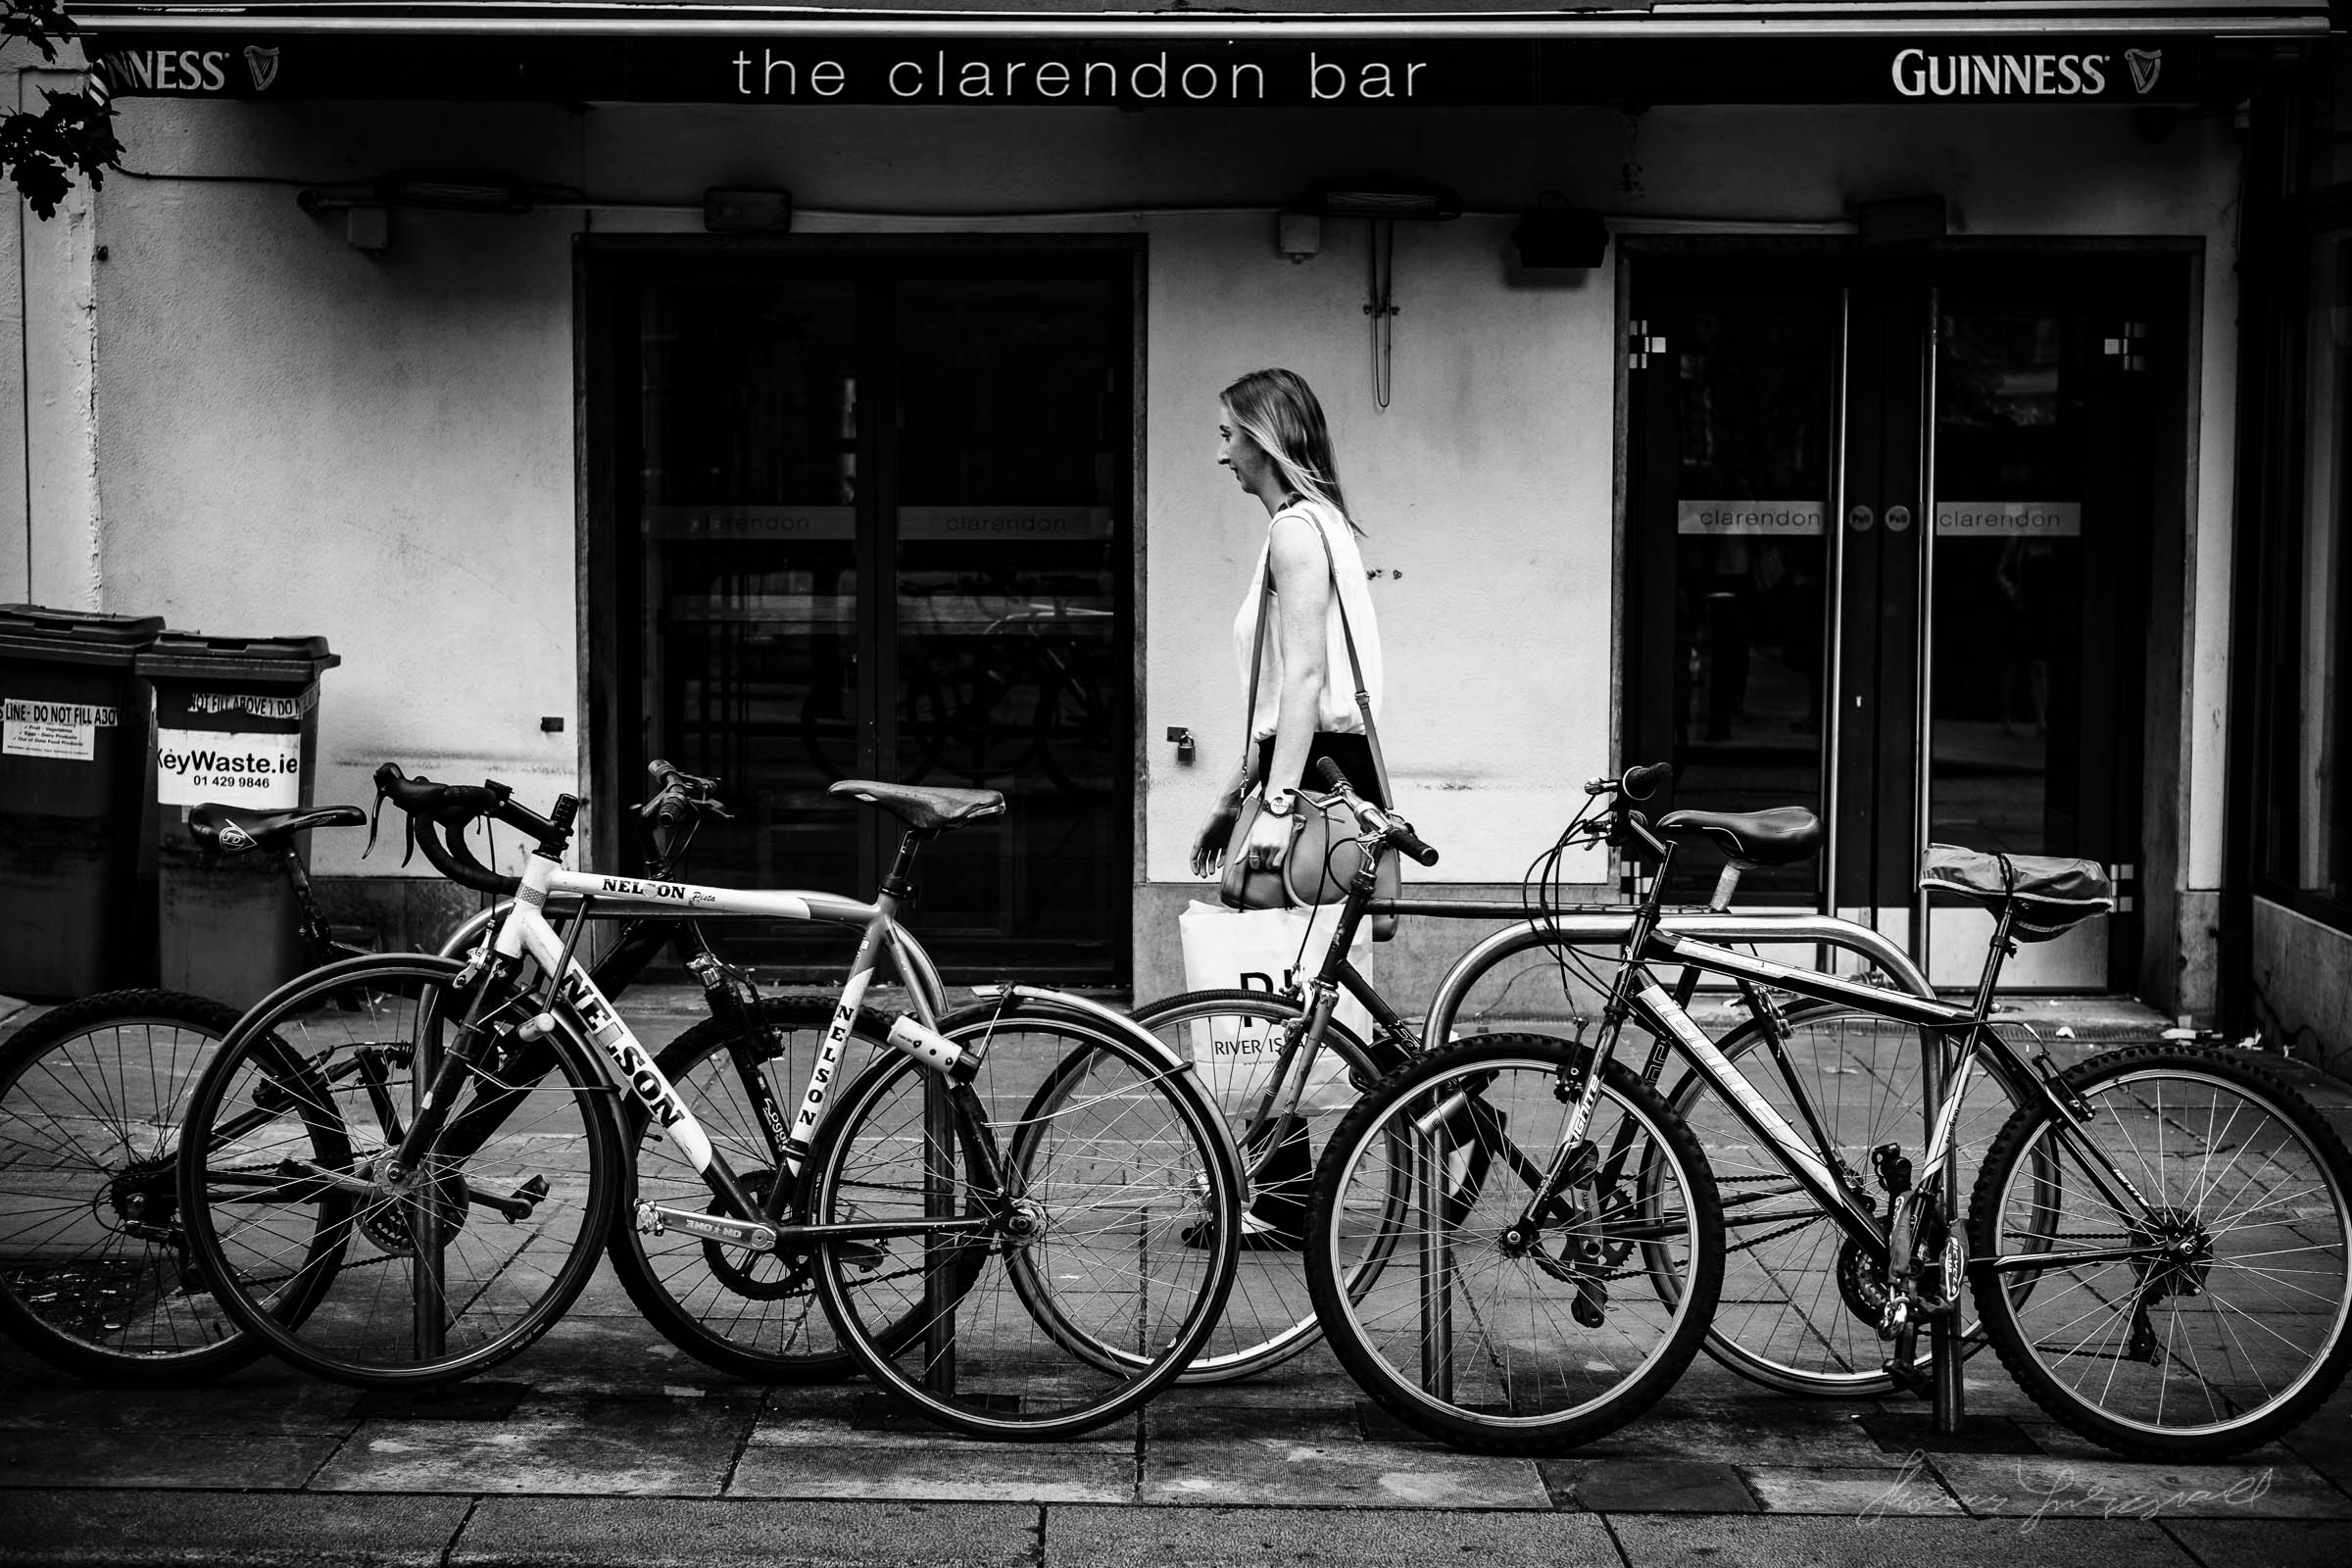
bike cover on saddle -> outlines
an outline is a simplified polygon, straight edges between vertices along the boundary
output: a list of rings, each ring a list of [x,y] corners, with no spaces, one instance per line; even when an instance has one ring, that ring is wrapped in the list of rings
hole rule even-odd
[[[1819,846],[1822,827],[1816,814],[1804,808],[1787,807],[1744,812],[1721,812],[1691,809],[1672,811],[1653,824],[1659,833],[1682,842],[1691,836],[1701,837],[1742,867],[1787,865],[1809,858]]]
[[[905,786],[858,779],[844,779],[829,786],[828,794],[849,796],[878,806],[898,816],[918,832],[936,833],[965,822],[1002,814],[1005,808],[1004,797],[999,791]]]
[[[2005,901],[2017,901],[2011,933],[2024,941],[2048,940],[2091,915],[2110,912],[2114,906],[2112,885],[2104,867],[2098,861],[2076,858],[2013,856],[1931,843],[1924,854],[1920,883],[1922,890],[1954,894],[1997,912]]]
[[[285,847],[298,834],[320,826],[362,826],[368,819],[366,811],[359,807],[345,806],[271,811],[245,810],[208,802],[191,808],[188,820],[191,835],[202,847],[232,855]]]

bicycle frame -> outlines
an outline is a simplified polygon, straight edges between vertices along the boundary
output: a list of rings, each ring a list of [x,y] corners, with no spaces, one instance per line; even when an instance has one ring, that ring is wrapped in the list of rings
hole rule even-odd
[[[551,981],[534,1025],[552,1028],[554,1007],[561,1005],[603,1058],[618,1085],[637,1098],[695,1169],[744,1219],[641,1203],[638,1223],[674,1227],[717,1241],[768,1250],[787,1241],[892,1237],[987,1228],[990,1216],[943,1217],[917,1222],[858,1222],[820,1227],[779,1225],[794,1183],[774,1182],[763,1201],[751,1198],[686,1104],[573,952],[586,918],[599,901],[616,905],[615,913],[713,913],[841,924],[862,931],[856,956],[782,1149],[790,1175],[803,1172],[840,1069],[841,1057],[884,948],[907,977],[914,1011],[894,1021],[885,1042],[934,1071],[954,1075],[963,1070],[964,1053],[936,1030],[940,1013],[935,970],[895,919],[895,898],[886,892],[874,905],[813,891],[751,891],[567,871],[544,856],[532,855],[492,942],[489,955],[512,970],[527,956]],[[392,1159],[396,1169],[415,1169],[448,1124],[449,1109],[473,1062],[466,1055],[488,987],[475,993],[459,1048],[446,1062],[418,1065],[431,1090]],[[580,900],[569,936],[557,932],[543,912],[550,896]]]

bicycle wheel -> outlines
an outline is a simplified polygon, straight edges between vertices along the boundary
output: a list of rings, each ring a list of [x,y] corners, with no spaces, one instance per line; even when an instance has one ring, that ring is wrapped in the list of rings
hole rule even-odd
[[[1212,1329],[1235,1273],[1239,1172],[1215,1112],[1183,1071],[1115,1019],[1018,1003],[946,1023],[945,1031],[983,1062],[971,1086],[956,1086],[902,1057],[879,1062],[851,1087],[821,1134],[812,1205],[818,1223],[950,1221],[955,1227],[820,1245],[820,1281],[841,1332],[876,1381],[938,1423],[977,1437],[1060,1438],[1101,1426],[1133,1409],[1184,1370]],[[1048,1082],[1057,1084],[1042,1115],[1030,1115]],[[1124,1348],[1117,1359],[1099,1354],[1105,1344]]]
[[[1306,1287],[1304,1246],[1315,1163],[1342,1111],[1380,1078],[1367,1047],[1335,1021],[1326,1031],[1316,1084],[1306,1097],[1307,1113],[1273,1124],[1265,1135],[1250,1138],[1246,1126],[1257,1107],[1253,1077],[1231,1089],[1219,1088],[1211,1071],[1209,1092],[1241,1152],[1244,1212],[1242,1246],[1235,1281],[1216,1327],[1180,1381],[1188,1384],[1228,1382],[1263,1371],[1311,1347],[1320,1334]],[[1301,1010],[1288,999],[1257,990],[1184,993],[1135,1009],[1135,1021],[1161,1039],[1180,1059],[1212,1062],[1221,1057],[1270,1060]],[[1076,1057],[1043,1087],[1027,1119],[1048,1116],[1079,1076]]]
[[[2352,1356],[2352,1158],[2320,1114],[2264,1069],[2221,1054],[2154,1046],[2107,1054],[2066,1071],[2062,1081],[2092,1112],[2086,1123],[2034,1104],[2019,1112],[1995,1140],[1977,1186],[1969,1221],[1976,1293],[1990,1340],[2005,1367],[2041,1408],[2076,1432],[2129,1455],[2172,1459],[2216,1457],[2254,1447],[2293,1426],[2339,1387]],[[2124,1176],[2127,1187],[2104,1174],[2104,1161]]]
[[[452,990],[459,963],[420,956],[366,956],[324,967],[284,986],[246,1015],[196,1087],[184,1132],[178,1183],[193,1254],[232,1319],[285,1359],[318,1375],[370,1387],[419,1386],[472,1375],[526,1348],[551,1326],[585,1285],[609,1233],[620,1178],[608,1088],[567,1024],[529,1042],[515,1028],[540,1009],[537,998],[514,997],[485,1016],[491,1050],[461,1088],[442,1135],[416,1171],[400,1176],[387,1167],[438,1063],[457,1041],[464,1001]],[[266,1289],[310,1293],[317,1304],[291,1322],[270,1312]]]
[[[1883,1369],[1891,1349],[1876,1333],[1886,1296],[1884,1266],[1851,1242],[1759,1138],[1694,1073],[1685,1070],[1667,1095],[1667,1102],[1688,1123],[1705,1152],[1722,1196],[1727,1250],[1724,1288],[1704,1348],[1720,1363],[1766,1387],[1802,1396],[1872,1397],[1894,1392],[1896,1381]],[[1787,1038],[1777,1044],[1763,1020],[1751,1019],[1719,1042],[1749,1086],[1802,1135],[1810,1132],[1797,1091],[1816,1116],[1846,1180],[1884,1215],[1886,1201],[1874,1174],[1871,1151],[1891,1142],[1916,1160],[1929,1141],[1927,1075],[1930,1050],[1946,1051],[1939,1036],[1843,1004],[1802,1005],[1786,1011]],[[1953,1135],[1964,1177],[1972,1178],[1995,1133],[2017,1107],[2003,1079],[1981,1069],[1972,1073]],[[1973,1314],[1963,1307],[1964,1342],[1972,1351],[1984,1342]],[[1917,1361],[1924,1372],[1930,1350],[1923,1336]]]
[[[186,993],[141,989],[101,993],[45,1012],[0,1046],[0,1328],[30,1352],[59,1369],[106,1384],[182,1385],[204,1381],[251,1362],[265,1348],[241,1335],[190,1266],[176,1200],[175,1163],[180,1119],[197,1077],[238,1017],[231,1006]]]
[[[1563,1139],[1571,1080],[1581,1079],[1591,1053],[1571,1043],[1536,1035],[1496,1033],[1435,1052],[1390,1077],[1342,1120],[1319,1164],[1307,1281],[1328,1341],[1366,1394],[1405,1424],[1465,1448],[1533,1453],[1557,1452],[1614,1430],[1646,1409],[1687,1367],[1700,1344],[1723,1279],[1723,1230],[1715,1183],[1692,1136],[1659,1099],[1618,1064],[1607,1064],[1587,1136],[1594,1166],[1544,1207],[1530,1236],[1519,1225]],[[1369,1276],[1352,1262],[1369,1246],[1389,1248],[1385,1266]],[[1400,1160],[1409,1200],[1395,1202]]]
[[[837,1381],[857,1373],[858,1362],[840,1343],[820,1303],[813,1250],[767,1255],[674,1231],[652,1237],[637,1231],[630,1206],[615,1215],[609,1250],[616,1274],[641,1312],[671,1342],[713,1367],[750,1381],[784,1384]],[[746,1081],[746,1073],[763,1076],[787,1120],[797,1111],[817,1048],[830,1024],[834,1004],[818,998],[763,998],[763,1019],[781,1055],[762,1065],[765,1053],[721,1019],[710,1018],[690,1028],[661,1054],[658,1064],[754,1200],[763,1200],[776,1180],[795,1181],[779,1169],[777,1151]],[[632,1099],[624,1105],[622,1141],[632,1152],[638,1200],[728,1212],[673,1142],[654,1131],[641,1103]],[[881,1029],[860,1030],[835,1078],[847,1082],[877,1048]]]

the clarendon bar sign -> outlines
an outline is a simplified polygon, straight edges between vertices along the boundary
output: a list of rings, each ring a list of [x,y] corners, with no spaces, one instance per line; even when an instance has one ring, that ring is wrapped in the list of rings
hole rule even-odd
[[[150,34],[108,29],[90,41],[97,68],[117,95],[232,98],[616,101],[754,104],[1158,107],[1528,105],[1549,103],[2004,103],[2197,104],[2229,100],[2244,64],[2229,42],[2190,37],[1832,38],[1722,41],[1604,39],[1298,41],[1216,36],[1206,26],[1200,38],[908,37],[700,33],[686,37],[432,34],[357,35],[183,29]]]

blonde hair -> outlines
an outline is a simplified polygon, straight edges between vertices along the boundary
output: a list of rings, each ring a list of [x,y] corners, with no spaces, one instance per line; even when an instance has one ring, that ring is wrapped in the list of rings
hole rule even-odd
[[[1288,486],[1304,498],[1330,505],[1359,535],[1362,531],[1349,516],[1324,414],[1312,389],[1296,372],[1282,368],[1269,368],[1247,373],[1225,388],[1220,398],[1236,425],[1272,459]]]

